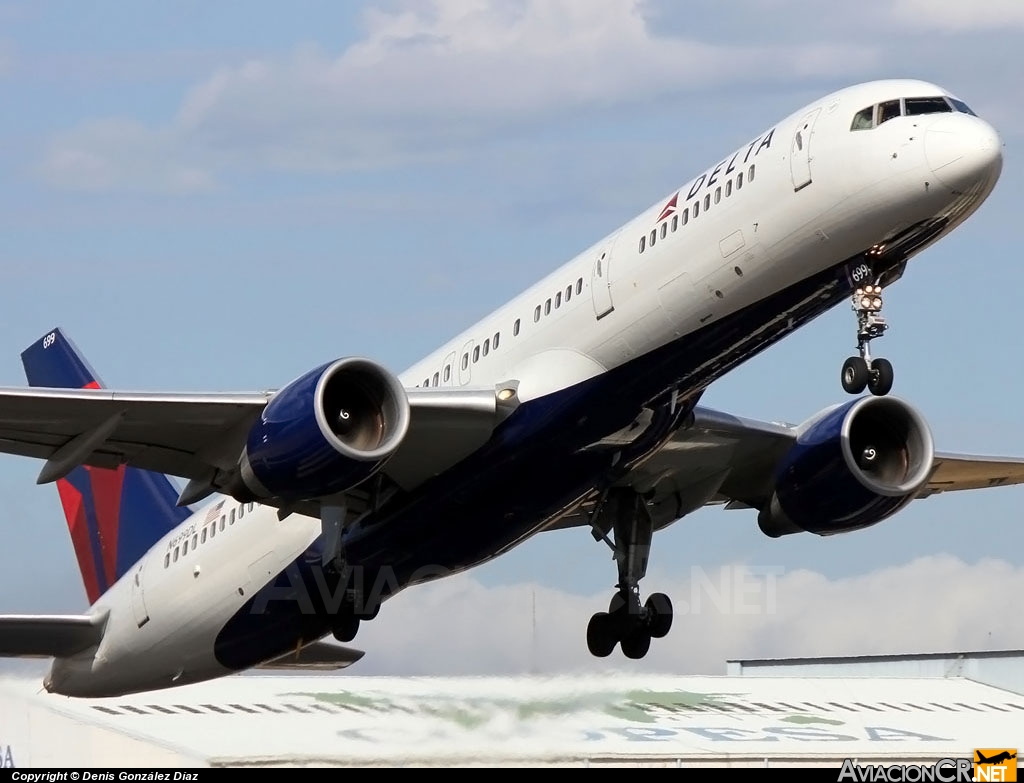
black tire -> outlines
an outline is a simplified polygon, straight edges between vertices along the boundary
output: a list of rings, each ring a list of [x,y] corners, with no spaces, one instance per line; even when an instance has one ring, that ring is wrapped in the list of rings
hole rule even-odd
[[[891,391],[894,380],[894,371],[892,363],[882,357],[872,360],[868,387],[872,394],[878,396],[885,396]]]
[[[339,615],[335,620],[333,631],[333,635],[339,642],[348,643],[355,639],[359,629],[360,619],[353,615]]]
[[[626,598],[620,593],[616,593],[610,601],[608,611],[609,625],[617,641],[626,638],[636,626],[639,618],[630,614]]]
[[[662,593],[655,593],[649,596],[645,604],[648,614],[648,632],[652,638],[663,638],[668,634],[671,628],[673,619],[673,610],[670,598]]]
[[[870,382],[872,375],[865,360],[859,356],[850,357],[844,362],[841,374],[841,381],[843,389],[850,394],[859,394],[863,392]]]
[[[587,643],[590,653],[596,657],[603,658],[609,656],[613,650],[617,642],[611,618],[607,613],[601,612],[592,616],[587,626]]]
[[[649,650],[651,642],[651,635],[645,628],[638,628],[620,643],[624,655],[628,658],[636,660],[644,658]]]

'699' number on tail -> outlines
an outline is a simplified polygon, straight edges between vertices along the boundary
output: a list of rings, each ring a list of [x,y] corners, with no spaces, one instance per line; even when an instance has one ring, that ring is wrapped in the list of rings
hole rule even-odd
[[[42,346],[45,350],[50,347],[55,343],[56,339],[55,332],[51,332],[44,337],[42,341]]]

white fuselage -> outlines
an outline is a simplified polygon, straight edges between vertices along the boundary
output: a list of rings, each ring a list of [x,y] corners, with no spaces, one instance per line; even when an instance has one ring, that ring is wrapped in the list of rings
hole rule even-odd
[[[855,86],[826,97],[794,113],[701,173],[410,368],[401,378],[406,386],[482,386],[517,379],[519,398],[525,402],[576,384],[645,354],[885,242],[911,226],[944,216],[946,233],[972,214],[995,185],[1001,163],[1000,141],[990,126],[971,114],[947,113],[899,117],[869,130],[850,130],[858,110],[894,98],[948,94],[936,85],[911,81],[888,81]],[[203,508],[159,543],[94,605],[92,612],[109,613],[105,634],[98,650],[55,662],[46,687],[73,695],[104,695],[208,679],[228,672],[214,657],[213,643],[220,629],[256,591],[301,555],[320,533],[320,520],[293,514],[281,523],[275,508],[256,506],[237,519],[239,504],[228,498],[224,503],[225,527],[201,540],[210,507]]]

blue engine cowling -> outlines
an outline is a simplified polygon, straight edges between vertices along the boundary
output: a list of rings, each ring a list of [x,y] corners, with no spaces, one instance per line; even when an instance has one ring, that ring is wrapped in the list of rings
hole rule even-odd
[[[781,462],[776,473],[773,495],[759,514],[759,526],[765,534],[774,537],[800,532],[828,535],[848,532],[871,526],[890,516],[912,500],[931,474],[934,454],[933,440],[927,423],[912,406],[894,397],[863,397],[822,412],[798,428],[797,441]]]
[[[396,377],[369,359],[345,358],[317,368],[296,379],[274,395],[249,433],[239,464],[239,475],[246,488],[256,498],[311,499],[345,491],[371,476],[399,446],[409,428],[410,408],[404,387]]]

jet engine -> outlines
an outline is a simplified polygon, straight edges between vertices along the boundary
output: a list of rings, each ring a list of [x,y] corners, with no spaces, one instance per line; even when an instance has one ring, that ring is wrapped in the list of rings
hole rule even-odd
[[[374,474],[398,448],[410,425],[410,407],[404,387],[396,377],[375,363],[363,358],[344,358],[310,371],[287,385],[274,395],[249,433],[239,464],[239,475],[244,486],[256,499],[273,497],[296,500],[322,497],[350,489]]]
[[[773,495],[759,513],[759,528],[768,536],[775,537],[801,532],[829,535],[848,532],[874,525],[893,514],[913,499],[932,473],[934,450],[932,437],[925,419],[912,407],[896,397],[862,397],[823,411],[799,427],[797,441],[780,463],[775,476]]]

